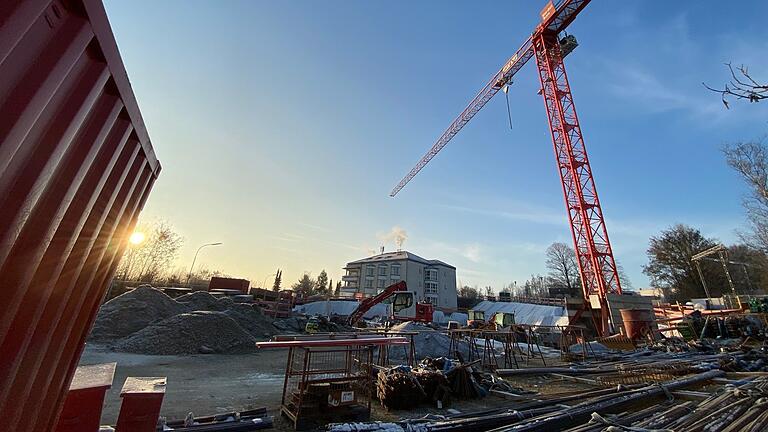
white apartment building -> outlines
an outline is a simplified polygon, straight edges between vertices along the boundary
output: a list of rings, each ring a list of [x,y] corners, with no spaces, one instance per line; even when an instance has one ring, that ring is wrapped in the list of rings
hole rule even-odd
[[[356,295],[366,297],[374,296],[390,285],[401,280],[405,281],[409,291],[415,292],[417,301],[431,302],[437,309],[453,310],[457,308],[456,268],[444,262],[437,260],[428,260],[406,251],[384,253],[348,263],[345,268],[347,274],[341,278],[344,283],[341,290],[344,295],[352,296]]]

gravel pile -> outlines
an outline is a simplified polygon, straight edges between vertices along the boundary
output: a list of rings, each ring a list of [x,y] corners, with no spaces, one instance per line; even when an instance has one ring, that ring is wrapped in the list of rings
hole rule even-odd
[[[264,316],[258,307],[248,304],[235,303],[229,298],[218,299],[206,292],[199,291],[182,296],[175,300],[170,298],[161,291],[150,287],[140,287],[119,296],[102,305],[90,336],[91,341],[110,344],[114,350],[142,354],[242,353],[254,350],[256,341],[268,339],[277,332],[272,319]]]
[[[241,327],[251,335],[258,340],[265,340],[270,338],[276,331],[271,319],[265,317],[257,306],[246,304],[234,303],[224,313],[235,321]]]
[[[180,314],[149,326],[117,342],[112,348],[117,351],[142,354],[161,355],[227,353],[243,353],[256,351],[255,338],[245,330],[233,319],[224,312],[202,311],[193,312]]]
[[[218,299],[205,291],[197,291],[175,298],[176,301],[186,306],[189,311],[223,311],[233,304],[232,299],[226,298]]]
[[[400,331],[418,331],[419,335],[413,336],[416,354],[416,360],[418,361],[426,357],[436,358],[441,356],[454,357],[454,353],[449,353],[450,343],[450,337],[446,334],[438,331],[424,324],[409,321],[393,326],[391,330]],[[390,358],[400,360],[405,358],[405,353],[403,349],[394,348],[390,348]],[[468,343],[462,342],[459,345],[459,351],[468,359],[469,350]]]
[[[293,316],[288,318],[276,320],[273,322],[273,326],[277,329],[284,332],[289,332],[300,333],[304,332],[308,317],[304,316]]]
[[[185,306],[178,303],[159,290],[146,286],[140,287],[116,297],[102,305],[99,311],[90,336],[91,340],[98,341],[110,341],[127,336],[148,326],[149,324],[172,317],[187,310]]]

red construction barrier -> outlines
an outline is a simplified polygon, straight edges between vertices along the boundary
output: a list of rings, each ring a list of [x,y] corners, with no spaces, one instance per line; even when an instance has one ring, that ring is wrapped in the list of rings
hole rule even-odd
[[[106,391],[112,386],[116,363],[101,364],[78,367],[76,371],[65,400],[64,406],[56,428],[56,432],[98,432],[100,425],[100,420]]]
[[[121,392],[122,402],[120,412],[116,426],[116,432],[155,432],[166,388],[166,377],[127,377]]]

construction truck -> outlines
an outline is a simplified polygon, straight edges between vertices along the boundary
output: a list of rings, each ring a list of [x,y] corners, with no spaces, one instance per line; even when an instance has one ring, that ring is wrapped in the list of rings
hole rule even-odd
[[[374,305],[381,303],[389,303],[391,306],[391,315],[389,319],[399,321],[414,321],[426,323],[432,323],[434,308],[431,303],[424,302],[420,303],[415,301],[416,293],[407,290],[407,286],[404,281],[400,281],[386,288],[375,296],[362,299],[357,307],[348,317],[347,322],[349,325],[353,325],[359,321]]]
[[[509,329],[514,323],[515,325],[514,313],[506,312],[497,312],[492,315],[490,319],[486,321],[484,311],[476,310],[469,310],[468,315],[467,328],[472,329],[495,331],[499,331]]]

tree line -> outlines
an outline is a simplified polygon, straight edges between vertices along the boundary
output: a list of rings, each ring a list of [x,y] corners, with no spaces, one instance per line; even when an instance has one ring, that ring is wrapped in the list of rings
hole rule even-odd
[[[312,278],[308,272],[304,273],[301,278],[290,287],[298,295],[306,297],[314,295],[328,295],[339,296],[341,288],[341,281],[337,281],[334,289],[333,281],[328,278],[327,272],[323,269],[316,278]],[[276,278],[273,289],[279,290],[279,280]],[[282,271],[277,272],[282,276]]]

